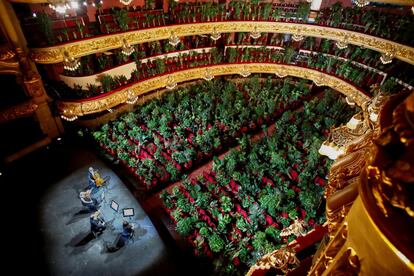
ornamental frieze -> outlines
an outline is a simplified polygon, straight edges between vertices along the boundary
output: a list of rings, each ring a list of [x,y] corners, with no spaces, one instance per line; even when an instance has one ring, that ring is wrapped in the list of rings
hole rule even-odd
[[[244,71],[251,73],[265,73],[290,76],[309,79],[321,86],[328,86],[342,93],[353,100],[359,106],[370,98],[361,91],[361,90],[349,83],[336,77],[310,69],[292,65],[288,65],[257,63],[250,63],[246,64],[233,64],[217,65],[190,69],[172,73],[153,78],[135,83],[118,90],[107,93],[96,99],[87,99],[80,101],[60,101],[57,105],[61,114],[70,117],[86,115],[104,111],[124,103],[132,97],[139,97],[145,93],[172,85],[177,83],[182,82],[205,78],[207,73],[213,76],[240,74]]]
[[[172,34],[180,37],[194,35],[208,35],[215,31],[222,33],[237,32],[248,32],[252,31],[272,33],[286,33],[330,39],[365,47],[386,54],[392,54],[394,57],[414,65],[414,48],[384,39],[373,36],[351,31],[336,28],[297,23],[275,22],[232,21],[230,22],[216,22],[185,24],[161,27],[110,34],[67,43],[61,45],[44,48],[34,48],[31,53],[31,57],[36,63],[49,64],[58,63],[63,61],[65,52],[71,57],[79,57],[122,47],[124,39],[128,44],[136,44],[153,41],[168,39]]]
[[[11,107],[4,110],[0,111],[0,123],[2,123],[12,121],[22,117],[26,117],[31,115],[35,112],[38,107],[39,106],[32,101],[28,101]]]

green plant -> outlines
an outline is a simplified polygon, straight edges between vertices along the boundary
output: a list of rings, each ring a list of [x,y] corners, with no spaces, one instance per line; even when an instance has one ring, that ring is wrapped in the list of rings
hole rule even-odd
[[[55,41],[55,39],[52,28],[52,21],[49,15],[45,13],[38,13],[36,18],[37,22],[39,25],[41,30],[45,36],[46,40],[49,45],[53,44]]]
[[[113,12],[115,16],[115,20],[122,31],[127,31],[128,29],[128,24],[130,21],[130,19],[128,15],[128,10],[126,9],[113,9]]]
[[[161,74],[165,72],[165,64],[163,59],[157,58],[156,60],[158,71]]]
[[[176,181],[178,178],[179,172],[177,168],[175,166],[173,162],[168,162],[165,168],[168,173],[170,174],[170,178],[172,181]]]
[[[192,217],[189,217],[181,219],[177,222],[176,228],[177,232],[184,236],[188,236],[194,228],[194,218]]]
[[[233,206],[232,202],[230,198],[226,196],[222,196],[221,199],[221,206],[224,212],[228,212],[231,211],[231,210]]]
[[[81,38],[84,38],[84,26],[83,22],[82,22],[79,20],[77,20],[76,23],[76,27],[78,31],[80,34]]]
[[[225,244],[223,240],[216,234],[214,234],[210,236],[208,240],[209,246],[212,251],[216,253],[221,252],[224,248]]]
[[[113,83],[113,79],[112,76],[108,75],[105,75],[101,76],[99,81],[101,82],[103,91],[106,92],[108,92],[112,90]]]
[[[98,86],[93,84],[87,84],[87,88],[90,94],[93,95],[97,94],[98,90]]]
[[[310,8],[310,4],[306,2],[300,2],[297,11],[297,17],[301,19],[302,21],[306,21],[309,15]]]
[[[263,232],[259,231],[258,233],[257,231],[253,239],[252,244],[255,250],[264,255],[274,250],[275,250],[275,246],[266,239],[266,234]]]
[[[384,81],[384,82],[381,86],[381,90],[386,93],[389,94],[393,94],[399,92],[398,89],[397,91],[398,86],[396,82],[395,78],[391,77]]]
[[[274,217],[278,216],[277,215],[277,211],[279,211],[279,206],[282,200],[282,196],[280,192],[280,191],[275,189],[269,193],[265,193],[260,197],[259,201],[262,208],[267,210],[268,213]]]
[[[109,61],[109,59],[106,55],[102,55],[97,58],[98,66],[98,68],[100,71],[105,70],[107,65],[108,65]]]
[[[280,241],[280,233],[281,231],[273,226],[270,226],[266,228],[265,233],[275,241],[277,242]]]

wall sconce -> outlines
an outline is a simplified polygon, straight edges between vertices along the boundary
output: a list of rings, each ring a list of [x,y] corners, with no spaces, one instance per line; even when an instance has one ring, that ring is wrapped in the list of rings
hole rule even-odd
[[[214,41],[216,41],[221,38],[221,35],[218,31],[217,33],[215,26],[213,29],[212,35],[211,33],[210,38]]]
[[[343,39],[339,41],[336,41],[335,44],[338,49],[342,50],[347,48],[348,46],[348,37],[345,35]]]
[[[319,87],[319,86],[323,86],[324,85],[325,77],[322,75],[321,75],[314,80],[313,81],[315,85]]]
[[[367,6],[369,3],[370,5],[370,2],[366,0],[355,0],[355,4],[359,7],[361,8]]]
[[[124,37],[123,41],[123,45],[122,48],[121,53],[126,56],[130,56],[135,50],[135,48],[128,43]]]
[[[390,53],[386,52],[387,53],[383,53],[380,57],[380,61],[384,64],[388,64],[391,63],[394,57],[394,53]]]
[[[166,86],[166,88],[170,90],[174,89],[177,85],[177,84],[170,75],[169,77],[168,75]]]
[[[242,77],[247,77],[251,75],[250,71],[248,70],[247,69],[245,65],[243,68],[239,73]]]
[[[282,78],[286,77],[288,75],[286,74],[281,71],[277,71],[275,74],[277,77]]]
[[[121,4],[125,5],[129,5],[132,1],[133,0],[119,0]]]
[[[256,39],[260,38],[261,34],[261,33],[257,31],[257,27],[254,27],[254,31],[250,33],[250,37],[254,39]]]
[[[292,40],[296,41],[297,42],[302,41],[304,38],[304,36],[299,34],[299,33],[297,34],[293,34],[292,36]]]
[[[73,111],[72,110],[66,111],[68,110],[64,110],[62,116],[61,114],[61,118],[65,120],[70,122],[74,121],[79,118],[78,117],[77,115],[73,114]]]
[[[65,70],[72,71],[76,71],[80,66],[80,62],[78,58],[70,57],[67,51],[65,51],[64,54],[64,58],[63,67]]]
[[[180,43],[180,39],[172,32],[171,31],[171,35],[170,35],[168,43],[173,46],[175,47],[176,46]]]
[[[206,71],[205,71],[203,79],[207,81],[211,81],[214,77],[210,72],[209,68],[208,70],[207,68]]]
[[[138,99],[138,98],[137,94],[136,96],[133,90],[128,90],[128,100],[127,98],[126,103],[130,104],[132,105],[136,103]]]

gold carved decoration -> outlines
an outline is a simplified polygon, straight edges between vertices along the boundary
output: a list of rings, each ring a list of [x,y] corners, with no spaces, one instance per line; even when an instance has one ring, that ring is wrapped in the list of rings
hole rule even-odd
[[[344,245],[346,240],[348,236],[348,225],[346,221],[343,221],[340,225],[330,238],[330,239],[323,252],[319,256],[314,264],[309,271],[307,275],[321,275],[330,266],[334,264],[333,260]]]
[[[19,75],[20,73],[20,68],[18,59],[16,57],[16,53],[13,51],[9,49],[5,48],[0,48],[0,73],[3,74],[12,74]]]
[[[253,275],[254,271],[259,270],[269,270],[270,268],[274,268],[284,273],[285,274],[300,264],[299,260],[296,256],[296,252],[293,248],[289,246],[283,245],[281,248],[272,252],[267,254],[257,261],[255,265],[252,266],[246,275],[249,276]]]
[[[11,121],[17,119],[21,117],[24,117],[32,115],[36,110],[39,106],[31,101],[29,101],[14,106],[1,111],[0,112],[0,123]]]
[[[410,6],[414,6],[414,0],[371,0],[369,2],[387,3],[390,4],[401,5]]]
[[[100,112],[124,103],[133,96],[139,96],[153,90],[163,88],[170,84],[171,78],[177,83],[198,79],[203,79],[205,76],[205,68],[194,68],[160,76],[129,85],[120,90],[108,93],[98,99],[90,100],[86,99],[82,101],[59,101],[57,105],[60,113],[70,113],[74,115],[79,116]],[[302,78],[306,78],[311,80],[316,78],[320,79],[321,72],[315,70],[292,65],[285,65],[266,63],[249,63],[245,64],[229,64],[208,66],[210,74],[214,76],[238,74],[243,67],[252,73],[265,73],[274,74],[282,72],[287,75]],[[328,86],[340,92],[349,97],[353,97],[358,105],[361,105],[370,98],[356,87],[347,82],[328,74],[324,74],[323,85]]]
[[[40,97],[43,95],[45,95],[44,87],[41,79],[39,74],[37,73],[32,72],[29,79],[25,79],[24,82],[25,87],[30,96],[35,97]]]
[[[20,3],[35,4],[50,3],[50,1],[44,0],[7,0],[13,3]]]
[[[395,108],[392,114],[392,126],[388,127],[384,130],[376,141],[376,147],[373,153],[373,162],[366,168],[368,181],[377,205],[385,217],[390,217],[394,212],[394,208],[401,209],[409,216],[414,218],[414,195],[412,189],[414,182],[414,104],[414,92]]]
[[[305,24],[278,22],[231,21],[233,22],[212,22],[192,24],[184,24],[155,28],[103,35],[95,38],[90,38],[78,41],[71,42],[61,45],[44,48],[36,48],[32,49],[31,57],[36,63],[49,64],[63,62],[64,58],[63,54],[66,50],[70,56],[75,58],[122,47],[124,41],[132,45],[147,42],[168,39],[172,33],[179,37],[186,36],[211,34],[215,31],[220,33],[241,32],[250,32],[253,30],[263,33],[288,33],[298,35],[309,36],[341,41],[346,37],[348,43],[368,48],[383,53],[396,53],[394,57],[414,65],[414,48],[384,39],[373,36],[351,31],[336,28]]]

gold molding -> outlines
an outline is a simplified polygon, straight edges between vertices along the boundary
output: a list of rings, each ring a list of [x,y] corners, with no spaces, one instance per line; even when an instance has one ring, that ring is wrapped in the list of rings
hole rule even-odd
[[[50,3],[49,1],[45,0],[8,0],[9,2],[16,3],[20,3],[35,4]]]
[[[26,117],[31,115],[38,109],[38,105],[31,100],[19,104],[0,111],[0,123],[2,123],[14,120],[22,117]]]
[[[21,72],[19,62],[17,58],[16,57],[16,53],[10,49],[6,47],[1,47],[0,50],[0,74],[13,74],[17,75],[21,74]]]
[[[172,33],[180,37],[194,35],[209,34],[214,31],[222,33],[237,32],[247,32],[257,29],[258,32],[281,33],[286,33],[323,38],[341,41],[346,40],[348,43],[368,48],[383,53],[391,53],[397,58],[414,65],[414,48],[384,39],[373,36],[351,31],[335,28],[306,24],[279,22],[230,21],[232,22],[213,22],[176,25],[117,33],[100,36],[67,43],[61,45],[44,48],[32,48],[31,57],[36,63],[49,64],[63,62],[65,50],[71,57],[79,57],[122,47],[124,38],[130,44],[136,44],[164,39],[168,39]]]
[[[259,73],[280,74],[313,80],[317,80],[320,85],[328,86],[336,90],[353,99],[359,105],[370,99],[360,89],[345,81],[333,76],[315,70],[292,65],[287,65],[267,63],[247,63],[245,64],[224,64],[185,70],[163,75],[139,82],[113,92],[110,92],[97,99],[86,99],[82,101],[58,101],[57,105],[60,113],[64,115],[73,116],[81,116],[101,112],[124,103],[132,96],[139,96],[153,90],[164,88],[172,82],[177,83],[198,79],[205,77],[207,67],[210,74],[216,76],[238,74],[246,70],[251,73]]]
[[[383,3],[399,5],[412,6],[414,6],[414,0],[370,0],[370,2]]]

